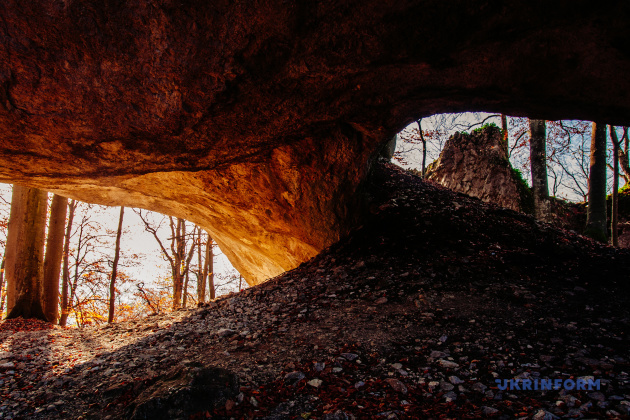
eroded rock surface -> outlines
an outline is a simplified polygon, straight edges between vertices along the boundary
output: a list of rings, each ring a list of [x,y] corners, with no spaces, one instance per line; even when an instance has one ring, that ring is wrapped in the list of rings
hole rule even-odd
[[[498,2],[434,1],[384,2],[379,0],[309,1],[264,0],[245,3],[193,1],[30,1],[26,3],[11,0],[0,3],[0,180],[35,186],[85,201],[143,207],[186,218],[207,228],[251,285],[293,267],[342,237],[359,215],[360,190],[370,158],[378,146],[413,119],[439,112],[467,110],[491,110],[532,117],[597,119],[619,124],[627,123],[630,112],[630,80],[625,75],[630,63],[629,3],[623,2],[594,4],[588,1],[533,2],[529,0]]]
[[[517,211],[531,211],[533,203],[530,191],[511,166],[505,148],[502,144],[502,135],[500,129],[496,127],[490,126],[482,130],[475,131],[470,134],[464,133],[455,133],[446,143],[437,161],[430,165],[427,171],[427,178],[435,181],[452,190],[478,198],[483,201],[496,204]]]

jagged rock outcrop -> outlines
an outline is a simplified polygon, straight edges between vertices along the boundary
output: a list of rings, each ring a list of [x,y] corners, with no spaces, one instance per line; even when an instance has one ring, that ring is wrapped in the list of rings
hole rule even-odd
[[[122,3],[108,0],[6,2],[0,6],[0,180],[34,186],[74,198],[103,204],[145,207],[186,218],[208,229],[251,285],[296,266],[343,236],[360,216],[362,183],[368,174],[369,161],[381,143],[417,117],[445,111],[492,110],[533,117],[598,119],[620,124],[627,123],[630,112],[630,81],[625,73],[630,64],[629,3],[623,2],[594,4],[586,1],[533,2],[529,0],[511,0],[500,4],[432,1],[384,2],[379,0],[212,2],[194,0],[187,2],[130,0]]]
[[[502,135],[500,129],[494,126],[488,126],[483,129],[473,131],[471,134],[456,132],[446,143],[438,159],[427,168],[427,178],[455,191],[459,192],[517,211],[532,212],[533,198],[530,191],[520,176],[512,167],[502,143]]]
[[[513,169],[501,143],[502,139],[500,130],[493,125],[470,133],[456,133],[447,141],[438,159],[427,168],[427,178],[455,191],[520,212],[533,214],[533,198],[531,190],[518,172]],[[546,208],[544,221],[578,232],[583,232],[586,221],[586,203],[573,203],[550,196],[544,204]],[[619,247],[630,248],[630,188],[623,188],[619,194]],[[611,196],[608,200],[609,218],[607,225],[610,229]]]

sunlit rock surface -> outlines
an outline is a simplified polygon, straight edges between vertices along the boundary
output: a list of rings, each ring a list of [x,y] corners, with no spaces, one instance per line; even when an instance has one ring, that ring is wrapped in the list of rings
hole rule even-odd
[[[378,146],[415,118],[439,112],[467,110],[487,110],[543,118],[580,118],[627,124],[630,113],[630,53],[629,4],[580,1],[533,2],[529,0],[501,2],[430,1],[386,2],[376,0],[299,2],[274,0],[247,2],[167,1],[9,1],[0,2],[0,180],[45,188],[75,198],[105,204],[139,206],[186,218],[208,229],[251,285],[295,266],[341,238],[361,214],[361,186]]]

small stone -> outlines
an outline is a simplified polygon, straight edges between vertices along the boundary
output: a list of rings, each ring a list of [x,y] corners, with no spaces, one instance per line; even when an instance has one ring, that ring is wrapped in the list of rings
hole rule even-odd
[[[215,333],[220,337],[225,337],[234,334],[235,332],[234,330],[226,328],[224,328],[219,330]]]
[[[438,361],[440,365],[445,368],[450,368],[454,369],[459,367],[459,365],[457,363],[450,361],[442,359]]]
[[[296,371],[288,373],[284,376],[284,379],[285,383],[293,385],[300,381],[306,377],[305,374],[299,371]]]
[[[559,417],[549,412],[542,409],[539,410],[539,411],[535,413],[532,417],[532,419],[537,420],[552,420],[559,419]]]
[[[402,364],[399,363],[395,363],[391,365],[394,369],[398,370],[402,368]]]
[[[251,397],[250,398],[250,404],[255,407],[258,407],[258,402],[254,396],[253,396]]]
[[[451,391],[444,394],[444,398],[447,403],[450,402],[454,401],[457,399],[457,395],[455,392]]]
[[[499,410],[491,407],[486,406],[482,406],[481,408],[482,410],[482,414],[486,416],[493,416],[499,413]]]
[[[354,353],[342,353],[341,356],[345,358],[345,359],[349,361],[353,361],[359,357],[359,355]]]
[[[323,414],[322,420],[350,420],[355,418],[354,416],[346,414],[346,413],[340,410],[338,410],[334,413]]]
[[[445,353],[441,351],[437,351],[435,350],[431,352],[430,357],[434,358],[434,359],[446,357],[446,353]]]
[[[318,388],[322,385],[323,381],[319,379],[315,378],[307,382],[307,384],[313,387]]]
[[[407,394],[408,390],[406,386],[400,381],[394,378],[389,378],[384,381],[386,382],[397,392],[399,392],[403,394]]]
[[[473,390],[478,392],[483,393],[486,391],[487,387],[486,385],[480,382],[476,382],[478,383],[473,384],[472,388]]]
[[[314,370],[318,372],[320,372],[324,370],[326,365],[325,363],[321,362],[315,362],[314,365]]]
[[[450,375],[449,380],[452,384],[456,385],[464,383],[465,382],[456,376],[451,376]]]
[[[374,303],[378,305],[387,303],[388,299],[385,297],[380,297],[382,298],[378,298]]]
[[[450,383],[446,382],[441,382],[440,387],[443,391],[451,391],[454,389],[454,385]]]

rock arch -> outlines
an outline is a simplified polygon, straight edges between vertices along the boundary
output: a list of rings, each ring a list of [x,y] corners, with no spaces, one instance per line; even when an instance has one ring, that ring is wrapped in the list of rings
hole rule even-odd
[[[625,76],[630,63],[629,3],[621,1],[596,4],[585,0],[547,2],[526,0],[472,2],[351,0],[341,1],[312,1],[256,0],[252,2],[145,0],[28,1],[7,0],[0,4],[0,180],[35,186],[78,199],[100,203],[143,207],[186,218],[209,229],[251,285],[298,265],[343,236],[360,215],[360,191],[374,153],[382,143],[414,118],[439,112],[481,110],[536,117],[594,119],[614,123],[628,123],[630,112],[630,80]]]

